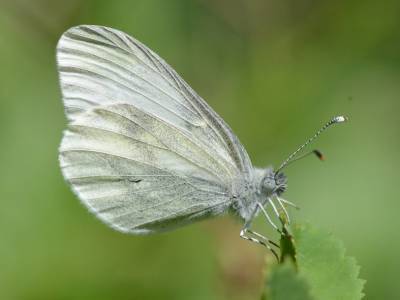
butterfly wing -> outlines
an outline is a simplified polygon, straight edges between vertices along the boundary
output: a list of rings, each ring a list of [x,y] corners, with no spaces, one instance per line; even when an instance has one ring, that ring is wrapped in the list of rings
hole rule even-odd
[[[101,219],[118,230],[135,233],[147,233],[175,227],[209,215],[222,213],[229,206],[232,184],[238,180],[245,180],[251,173],[251,164],[247,154],[238,140],[224,121],[180,78],[178,74],[157,55],[135,39],[117,30],[98,26],[80,26],[69,29],[60,39],[57,50],[57,59],[64,104],[69,124],[60,147],[60,163],[64,176],[83,203]]]

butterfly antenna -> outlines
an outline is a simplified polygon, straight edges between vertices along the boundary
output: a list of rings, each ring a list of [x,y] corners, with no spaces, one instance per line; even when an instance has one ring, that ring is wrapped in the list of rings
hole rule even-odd
[[[317,149],[314,149],[302,155],[292,159],[284,166],[286,167],[294,162],[302,159],[312,154],[314,154],[319,160],[324,161],[325,159],[325,157],[321,151]]]
[[[340,123],[344,122],[348,120],[348,118],[344,116],[336,116],[328,122],[322,127],[310,138],[286,159],[275,172],[275,174],[277,174],[292,161],[294,157],[308,145],[312,142],[323,132],[332,125],[337,124],[335,123]],[[315,155],[319,156],[316,152]]]

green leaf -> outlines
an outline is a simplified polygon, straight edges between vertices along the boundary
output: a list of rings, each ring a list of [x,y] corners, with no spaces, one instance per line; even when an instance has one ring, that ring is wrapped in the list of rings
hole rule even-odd
[[[268,275],[267,283],[265,287],[264,294],[262,300],[311,300],[313,299],[310,295],[309,287],[305,279],[301,278],[299,274],[297,274],[294,264],[289,260],[286,260],[283,264],[279,265],[272,266],[270,273]]]
[[[318,300],[359,300],[364,296],[362,292],[364,281],[358,278],[359,271],[359,267],[356,263],[354,258],[345,256],[345,249],[342,243],[331,235],[315,228],[309,225],[301,226],[295,226],[293,230],[284,223],[283,230],[285,234],[281,236],[280,247],[281,245],[281,253],[280,264],[267,264],[268,269],[266,282],[262,300],[275,300],[286,299],[307,300],[311,299]]]
[[[365,281],[358,278],[359,272],[359,268],[354,258],[345,256],[345,249],[342,243],[331,235],[307,225],[308,226],[296,226],[293,231],[294,240],[296,252],[296,260],[299,273],[310,285],[312,294],[316,299],[327,300],[336,300],[340,299],[349,300],[359,300],[365,295],[361,292]]]

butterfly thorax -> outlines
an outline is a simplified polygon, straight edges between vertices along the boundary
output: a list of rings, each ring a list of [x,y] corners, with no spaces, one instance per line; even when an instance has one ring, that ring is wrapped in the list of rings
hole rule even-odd
[[[263,206],[267,203],[268,199],[278,196],[286,190],[287,186],[287,177],[282,173],[275,173],[272,168],[261,169],[255,168],[253,173],[249,180],[246,181],[239,184],[233,194],[233,202],[232,209],[246,222],[252,220],[258,213],[258,202]]]

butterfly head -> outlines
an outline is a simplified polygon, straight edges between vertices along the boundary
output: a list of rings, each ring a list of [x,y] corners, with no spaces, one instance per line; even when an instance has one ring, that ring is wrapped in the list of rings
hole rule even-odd
[[[264,177],[262,181],[262,192],[265,194],[269,197],[275,195],[279,196],[281,194],[286,190],[287,186],[287,177],[281,172],[276,173],[271,169],[267,169]]]

